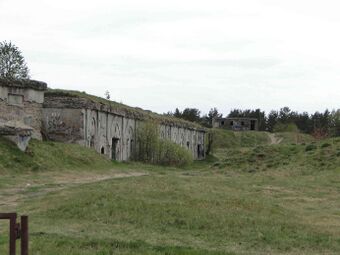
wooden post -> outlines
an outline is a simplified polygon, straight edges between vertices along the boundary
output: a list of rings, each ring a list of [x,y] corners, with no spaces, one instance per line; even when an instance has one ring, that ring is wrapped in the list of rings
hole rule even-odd
[[[28,255],[29,243],[28,226],[28,216],[21,216],[21,255]]]
[[[12,255],[16,255],[16,239],[17,235],[16,230],[16,221],[17,215],[14,213],[9,215],[11,216],[9,217],[10,221],[10,237],[9,250],[9,254]]]

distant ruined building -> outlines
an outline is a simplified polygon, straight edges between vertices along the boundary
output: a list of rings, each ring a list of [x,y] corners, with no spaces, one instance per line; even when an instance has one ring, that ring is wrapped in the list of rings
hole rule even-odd
[[[205,159],[205,129],[193,123],[170,117],[165,116],[120,104],[83,93],[72,91],[48,90],[46,83],[29,80],[10,81],[0,79],[0,134],[7,137],[17,143],[22,150],[26,149],[29,139],[32,138],[79,144],[91,148],[113,160],[122,161],[128,161],[138,148],[136,133],[139,127],[149,120],[156,121],[159,125],[159,133],[162,139],[167,139],[189,150],[196,160]]]
[[[213,128],[221,128],[236,131],[249,131],[253,130],[254,131],[258,131],[258,119],[254,118],[240,118],[234,117],[236,118],[219,118],[213,119],[212,124]]]

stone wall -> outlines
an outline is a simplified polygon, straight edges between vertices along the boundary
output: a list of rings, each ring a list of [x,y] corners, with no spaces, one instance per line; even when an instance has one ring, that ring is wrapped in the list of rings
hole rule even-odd
[[[43,122],[43,134],[46,139],[68,143],[75,143],[85,145],[83,137],[83,112],[81,109],[45,108],[43,110],[42,124]]]
[[[94,149],[99,153],[106,155],[108,158],[120,161],[128,161],[136,150],[136,131],[143,121],[130,116],[126,116],[120,112],[108,111],[110,109],[97,106],[94,107],[93,103],[86,104],[86,100],[80,99],[76,99],[72,100],[69,98],[46,97],[43,112],[43,123],[44,131],[49,139],[64,142],[77,143]],[[192,128],[183,127],[174,125],[160,124],[160,134],[161,138],[170,140],[190,150],[195,160],[205,158],[204,149],[204,143],[205,131]]]
[[[0,122],[5,123],[9,121],[13,122],[17,122],[21,125],[32,127],[32,137],[38,139],[42,138],[41,134],[42,118],[42,106],[44,99],[44,91],[46,88],[46,84],[41,82],[33,81],[12,81],[4,80],[0,79]]]
[[[139,126],[148,118],[154,119],[158,117],[161,138],[170,140],[189,150],[195,159],[204,159],[204,143],[205,131],[194,127],[190,122],[166,117],[142,110],[123,106],[115,107],[115,103],[106,103],[92,101],[87,98],[58,95],[49,95],[49,92],[44,93],[47,87],[46,83],[29,80],[6,80],[0,79],[0,134],[9,136],[9,130],[14,133],[12,138],[22,142],[24,137],[42,139],[43,135],[47,139],[69,143],[75,143],[92,148],[112,159],[119,161],[129,160],[136,150],[136,132]]]

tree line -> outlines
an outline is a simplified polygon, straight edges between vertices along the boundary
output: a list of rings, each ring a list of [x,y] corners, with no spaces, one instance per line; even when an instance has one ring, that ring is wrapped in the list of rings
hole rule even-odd
[[[340,109],[330,111],[327,109],[323,112],[317,112],[310,114],[307,112],[300,113],[292,110],[288,107],[284,107],[279,110],[272,110],[267,114],[259,108],[254,110],[250,109],[241,110],[243,109],[232,109],[227,116],[229,118],[233,117],[256,118],[258,119],[260,131],[279,132],[301,132],[321,137],[332,136],[340,136]],[[200,110],[195,108],[186,108],[181,112],[177,107],[174,112],[168,112],[167,115],[198,123],[208,128],[212,128],[212,120],[215,118],[221,118],[223,115],[219,112],[217,108],[213,108],[206,114],[202,114]]]

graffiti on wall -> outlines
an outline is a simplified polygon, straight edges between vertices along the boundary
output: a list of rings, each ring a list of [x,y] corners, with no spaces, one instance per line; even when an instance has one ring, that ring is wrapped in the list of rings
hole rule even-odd
[[[77,134],[76,129],[75,127],[71,125],[67,125],[63,119],[60,113],[54,113],[56,112],[52,113],[51,113],[47,120],[47,125],[48,133],[51,134],[58,135],[62,135],[68,137],[68,138],[72,137],[72,140],[78,137]]]

